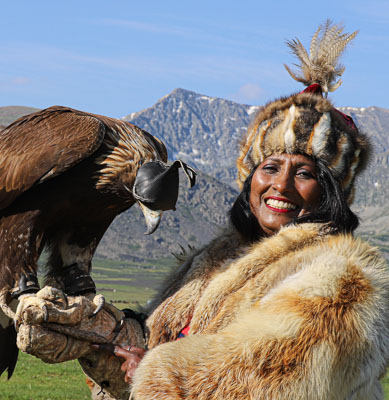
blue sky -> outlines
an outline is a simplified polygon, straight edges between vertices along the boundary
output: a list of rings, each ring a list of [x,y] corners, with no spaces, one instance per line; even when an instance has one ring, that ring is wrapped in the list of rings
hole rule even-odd
[[[372,0],[334,1],[231,1],[225,0],[165,1],[100,0],[32,1],[3,1],[0,29],[0,106],[20,105],[44,108],[55,104],[69,106],[91,112],[118,117],[152,106],[157,100],[178,87],[217,97],[226,98],[243,103],[259,105],[280,96],[301,90],[302,86],[290,78],[282,63],[293,64],[294,59],[285,45],[285,40],[298,37],[307,47],[316,28],[328,18],[344,24],[347,32],[360,31],[357,37],[347,50],[341,61],[346,67],[342,86],[330,96],[336,106],[379,107],[389,108],[388,86],[389,80],[389,2]]]

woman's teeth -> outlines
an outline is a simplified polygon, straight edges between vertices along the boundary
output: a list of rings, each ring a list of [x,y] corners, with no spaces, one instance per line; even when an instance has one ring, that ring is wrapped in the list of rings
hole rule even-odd
[[[266,204],[273,208],[282,209],[294,210],[298,207],[297,206],[291,203],[277,200],[269,198],[270,199],[266,199],[265,202]]]

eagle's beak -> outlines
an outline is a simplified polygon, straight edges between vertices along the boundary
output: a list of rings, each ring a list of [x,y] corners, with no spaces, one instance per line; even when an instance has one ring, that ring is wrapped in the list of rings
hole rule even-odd
[[[148,235],[153,233],[158,227],[160,223],[161,218],[163,211],[159,210],[152,210],[146,206],[140,201],[137,201],[144,215],[146,222],[147,228],[147,232],[146,230],[145,235]]]

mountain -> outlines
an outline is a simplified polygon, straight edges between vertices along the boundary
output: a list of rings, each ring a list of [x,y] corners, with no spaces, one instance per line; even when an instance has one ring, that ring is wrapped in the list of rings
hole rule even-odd
[[[129,260],[141,263],[146,259],[153,259],[170,256],[170,252],[179,252],[179,244],[186,246],[191,245],[197,247],[211,239],[228,221],[227,213],[238,193],[235,181],[236,174],[235,161],[237,157],[239,141],[260,107],[240,104],[223,99],[206,96],[182,89],[176,89],[148,109],[127,115],[123,119],[131,122],[148,131],[164,141],[168,149],[170,159],[180,158],[196,168],[198,172],[198,184],[188,190],[185,175],[181,175],[180,193],[176,212],[169,211],[164,214],[161,224],[157,231],[150,236],[144,236],[145,224],[140,212],[136,206],[117,217],[105,235],[97,250],[99,256],[111,259]],[[344,107],[339,109],[352,117],[361,130],[368,134],[374,147],[370,165],[357,181],[356,200],[352,208],[361,218],[362,223],[357,233],[374,244],[379,246],[389,259],[389,183],[387,178],[389,162],[389,110],[377,107],[361,108]],[[0,111],[0,115],[6,115],[6,111],[4,106]]]
[[[232,186],[235,176],[235,161],[239,142],[259,107],[239,104],[226,100],[202,95],[182,89],[176,89],[170,94],[162,98],[152,107],[140,112],[130,114],[122,119],[133,123],[159,137],[164,141],[168,148],[169,158],[174,159],[179,158],[189,163],[196,168]]]
[[[364,132],[371,138],[377,154],[389,151],[389,110],[377,107],[360,108],[350,107],[340,107],[339,110],[351,116],[358,127],[363,132]]]
[[[389,190],[389,185],[387,181],[389,161],[389,110],[377,107],[361,108],[345,107],[339,109],[343,112],[351,116],[359,129],[369,137],[373,149],[368,167],[361,175],[357,182],[356,201],[356,207],[361,207],[363,208],[373,206],[388,209],[389,204],[388,200]]]
[[[0,107],[0,126],[6,126],[8,125],[18,118],[24,115],[26,115],[35,112],[39,110],[38,108],[27,107],[21,106],[6,106],[4,107]]]

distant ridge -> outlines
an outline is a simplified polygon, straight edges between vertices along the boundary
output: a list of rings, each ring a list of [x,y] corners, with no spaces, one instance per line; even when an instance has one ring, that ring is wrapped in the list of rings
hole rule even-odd
[[[40,110],[37,108],[21,106],[6,106],[4,107],[0,107],[0,125],[4,127],[7,126],[15,120],[20,117],[37,111]]]

